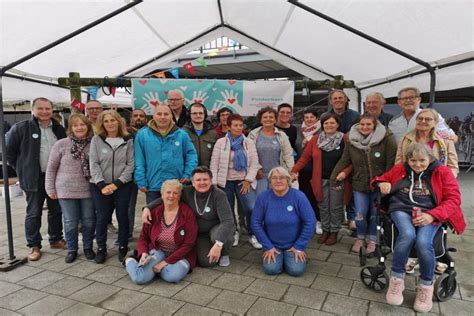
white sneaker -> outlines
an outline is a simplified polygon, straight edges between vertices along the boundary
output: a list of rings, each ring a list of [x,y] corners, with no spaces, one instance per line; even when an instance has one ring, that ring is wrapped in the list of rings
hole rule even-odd
[[[323,232],[321,227],[321,223],[322,222],[318,221],[316,227],[316,234],[321,235]]]
[[[239,237],[240,235],[238,231],[235,231],[234,236],[234,241],[232,245],[234,247],[238,246],[239,242]]]
[[[220,257],[218,264],[221,267],[226,267],[230,265],[230,257],[228,255],[224,255]]]
[[[263,248],[262,244],[259,243],[257,239],[253,234],[249,239],[250,240],[248,240],[251,245],[256,249],[261,249]]]

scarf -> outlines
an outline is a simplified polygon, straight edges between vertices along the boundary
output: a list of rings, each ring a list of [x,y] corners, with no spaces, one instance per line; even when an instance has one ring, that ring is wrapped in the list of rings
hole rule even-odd
[[[378,121],[375,129],[372,133],[365,137],[359,132],[359,123],[353,125],[349,133],[349,138],[350,142],[353,146],[366,152],[370,151],[371,147],[372,147],[380,143],[385,138],[386,132],[386,128]]]
[[[302,146],[303,147],[308,143],[315,134],[319,132],[321,128],[321,124],[319,120],[314,124],[309,126],[305,124],[305,122],[302,123],[301,130],[300,130],[303,137]]]
[[[233,159],[234,169],[237,171],[242,171],[246,169],[247,167],[247,159],[246,154],[243,148],[243,146],[244,136],[242,135],[236,138],[233,137],[230,132],[227,132],[227,136],[229,139],[231,143],[231,150],[235,152],[234,153]]]
[[[343,133],[338,131],[333,135],[328,137],[324,131],[322,131],[319,136],[317,143],[318,148],[327,152],[329,152],[335,150],[340,144],[342,140],[344,135]]]
[[[73,159],[80,161],[81,167],[81,171],[84,177],[88,180],[91,176],[90,173],[88,153],[85,152],[85,148],[91,141],[92,135],[90,132],[87,137],[83,139],[79,139],[73,136],[70,137],[72,143],[71,152]]]

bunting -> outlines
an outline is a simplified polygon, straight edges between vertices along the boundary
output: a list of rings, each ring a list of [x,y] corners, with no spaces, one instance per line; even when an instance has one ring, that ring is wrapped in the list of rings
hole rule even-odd
[[[197,58],[195,61],[201,65],[203,67],[207,67],[207,65],[204,59],[204,57],[200,56],[202,57]]]
[[[170,69],[169,71],[174,78],[179,79],[179,69],[175,67],[175,68]]]
[[[86,87],[86,89],[89,95],[90,95],[90,99],[92,100],[96,100],[97,98],[97,94],[100,87],[96,86],[91,86],[93,87]]]
[[[185,64],[182,66],[192,74],[190,75],[193,75],[194,77],[195,73],[194,67],[193,67],[191,62]]]

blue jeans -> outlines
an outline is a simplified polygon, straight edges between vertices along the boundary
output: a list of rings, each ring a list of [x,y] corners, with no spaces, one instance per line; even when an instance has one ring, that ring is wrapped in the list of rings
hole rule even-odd
[[[95,211],[91,197],[82,199],[59,199],[63,215],[65,236],[67,243],[68,251],[78,251],[78,225],[80,220],[82,224],[83,245],[84,249],[92,249],[95,229]]]
[[[431,285],[434,278],[434,271],[436,262],[435,257],[435,253],[433,245],[433,239],[441,224],[439,223],[431,224],[420,227],[415,227],[412,223],[411,213],[400,211],[390,213],[391,218],[398,230],[398,236],[395,244],[393,256],[392,269],[391,273],[393,277],[404,278],[405,272],[405,264],[407,263],[408,257],[413,246],[416,246],[417,253],[420,269],[420,283],[426,285]]]
[[[63,239],[63,234],[62,215],[60,206],[57,200],[50,199],[45,190],[45,174],[41,173],[38,179],[38,190],[35,192],[25,191],[27,203],[25,221],[25,235],[28,247],[36,247],[41,248],[42,237],[40,231],[44,200],[46,200],[48,209],[48,228],[49,242],[52,243]]]
[[[347,220],[352,221],[350,220],[355,220],[356,214],[356,212],[354,200],[354,196],[352,196],[350,201],[346,208],[347,218]]]
[[[96,184],[91,184],[91,193],[96,209],[96,241],[99,249],[106,249],[107,233],[107,227],[110,217],[110,213],[115,209],[117,219],[119,224],[118,233],[118,239],[120,247],[128,246],[129,225],[128,214],[129,203],[131,191],[131,182],[121,185],[112,195],[103,195],[100,188]]]
[[[275,258],[275,262],[269,263],[263,260],[262,265],[263,270],[266,274],[270,275],[274,275],[279,274],[283,272],[283,270],[288,274],[295,277],[300,276],[305,272],[306,266],[306,262],[296,262],[294,256],[293,252],[278,250],[281,254],[277,254]]]
[[[377,241],[376,212],[377,212],[376,205],[376,193],[374,192],[367,193],[365,192],[353,191],[353,199],[355,206],[356,215],[355,220],[356,224],[357,238],[360,239],[364,239],[368,233],[370,240],[375,242]],[[369,215],[369,221],[367,220]]]
[[[136,202],[137,202],[138,188],[136,184],[132,183],[131,193],[130,197],[128,213],[129,221],[129,236],[133,235],[134,226],[135,222]]]
[[[154,278],[156,273],[153,271],[153,267],[165,259],[168,255],[164,252],[160,250],[152,249],[149,253],[153,258],[144,266],[138,266],[138,262],[135,260],[128,261],[126,265],[126,270],[133,282],[140,285],[149,283]],[[187,275],[190,270],[190,264],[186,259],[182,259],[174,264],[169,264],[161,270],[159,274],[161,279],[170,283],[177,283],[183,279]]]
[[[251,222],[251,216],[255,203],[256,199],[256,195],[255,190],[251,187],[245,195],[240,192],[242,186],[238,184],[243,180],[234,180],[232,181],[227,181],[224,189],[223,189],[227,196],[227,198],[231,207],[232,212],[234,215],[235,197],[240,201],[246,221],[247,228],[250,235],[254,235],[250,224]]]

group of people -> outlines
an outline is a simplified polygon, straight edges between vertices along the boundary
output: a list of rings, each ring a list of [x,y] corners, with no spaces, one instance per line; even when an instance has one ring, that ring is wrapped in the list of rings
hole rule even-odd
[[[65,262],[73,262],[78,254],[78,234],[81,229],[85,257],[102,264],[107,258],[107,229],[115,210],[118,223],[118,259],[123,262],[132,281],[138,284],[150,282],[157,274],[167,282],[180,282],[197,264],[206,268],[215,265],[228,266],[230,248],[238,244],[242,231],[247,230],[250,244],[257,249],[263,249],[262,269],[268,274],[287,273],[296,277],[304,273],[307,261],[305,250],[317,229],[322,229],[316,242],[330,246],[339,242],[338,233],[346,217],[358,236],[351,250],[358,253],[362,246],[370,256],[376,249],[376,223],[375,186],[390,197],[389,214],[399,230],[387,299],[390,304],[399,305],[403,302],[404,276],[410,250],[416,243],[421,275],[414,307],[418,311],[428,311],[431,307],[435,262],[432,237],[441,222],[449,222],[459,234],[466,227],[460,206],[460,194],[456,179],[458,167],[454,144],[457,138],[434,109],[420,109],[420,90],[410,87],[401,90],[397,96],[402,113],[395,117],[382,111],[385,101],[381,93],[371,93],[365,99],[365,113],[361,115],[348,108],[348,96],[341,90],[333,90],[328,97],[332,109],[320,116],[314,108],[305,109],[301,128],[291,124],[293,107],[288,104],[263,108],[257,114],[259,126],[248,133],[242,117],[225,107],[217,112],[218,126],[214,127],[207,119],[207,108],[201,103],[193,103],[186,109],[181,90],[168,91],[168,104],[161,103],[154,107],[153,118],[147,122],[144,111],[134,109],[129,127],[116,111],[103,109],[99,101],[87,102],[87,115],[71,113],[67,131],[52,118],[53,103],[45,98],[34,99],[32,106],[33,119],[15,124],[7,135],[7,162],[15,167],[27,200],[25,230],[30,260],[39,260],[41,256],[41,216],[44,200],[48,205],[48,234],[51,247],[69,250]],[[137,191],[145,193],[147,205],[142,212],[143,225],[135,254],[127,258],[129,238],[133,235]],[[412,207],[421,207],[422,216],[411,220]],[[61,216],[64,220],[65,241],[63,237]],[[92,249],[95,237],[98,249]]]

